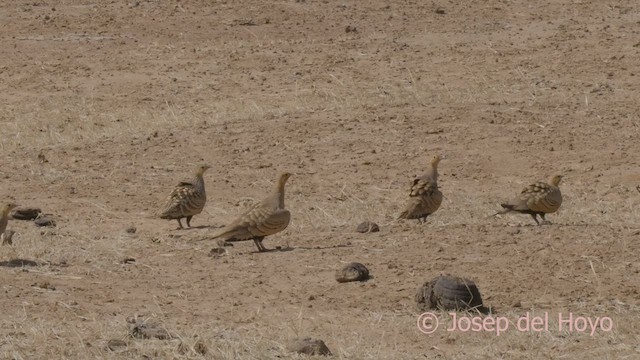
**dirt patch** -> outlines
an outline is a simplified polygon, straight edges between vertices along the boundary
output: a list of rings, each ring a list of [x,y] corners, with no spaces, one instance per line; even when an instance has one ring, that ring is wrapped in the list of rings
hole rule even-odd
[[[336,357],[369,359],[476,358],[634,358],[638,356],[640,217],[640,147],[640,83],[637,26],[640,3],[632,0],[541,1],[424,2],[388,1],[175,1],[55,2],[5,0],[0,7],[0,154],[0,200],[53,213],[56,227],[11,220],[7,228],[15,232],[13,246],[1,246],[0,358],[175,358],[182,342],[186,356],[199,356],[194,344],[201,341],[211,359],[293,358],[286,346],[290,339],[309,333],[328,342]],[[438,273],[464,274],[481,285],[483,300],[511,319],[538,312],[613,319],[613,330],[588,334],[550,329],[545,334],[511,331],[501,334],[438,331],[428,336],[417,329],[416,286]],[[256,254],[253,242],[237,242],[223,254],[208,255],[216,243],[200,241],[262,199],[280,172],[294,173],[286,188],[286,208],[292,212],[288,229],[268,238],[269,247],[287,249]],[[563,202],[550,226],[538,226],[525,216],[507,214],[487,219],[514,190],[561,173]],[[175,231],[176,223],[152,217],[178,179],[189,178],[197,164],[211,164],[205,176],[207,203],[188,230]],[[413,178],[426,170],[432,154],[441,154],[438,183],[444,201],[426,224],[397,220]],[[122,351],[107,351],[105,343],[129,333],[128,313],[155,320],[176,337],[167,340],[130,338]],[[345,259],[356,259],[370,267],[376,278],[347,285],[335,282],[335,266]],[[353,230],[363,219],[379,224],[380,231],[362,235]],[[448,313],[435,311],[443,327]],[[55,283],[55,291],[33,285]]]

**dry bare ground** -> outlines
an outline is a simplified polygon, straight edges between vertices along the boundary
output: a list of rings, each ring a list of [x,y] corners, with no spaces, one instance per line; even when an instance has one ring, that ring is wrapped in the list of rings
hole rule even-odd
[[[296,336],[322,337],[337,359],[639,358],[640,328],[640,242],[639,77],[638,73],[640,5],[636,0],[423,2],[419,1],[103,1],[2,1],[0,5],[0,151],[0,200],[40,207],[57,218],[57,228],[36,228],[31,222],[11,221],[15,246],[1,247],[0,357],[9,359],[168,358],[250,359],[295,358],[285,347]],[[473,278],[495,315],[515,320],[528,313],[551,316],[547,332],[509,330],[503,333],[447,331],[452,319],[446,311],[435,311],[442,326],[430,336],[417,329],[418,313],[413,298],[418,285],[443,272]],[[294,217],[287,231],[266,239],[265,246],[287,250],[257,254],[253,243],[237,243],[226,256],[209,257],[213,243],[191,241],[226,223],[269,190],[281,170],[296,173],[288,182],[287,203]],[[562,172],[564,204],[549,226],[534,226],[527,216],[486,217],[528,183]],[[213,166],[206,176],[209,203],[191,223],[199,228],[177,232],[175,223],[151,216],[173,186],[202,162]],[[447,155],[440,165],[440,184],[446,200],[426,225],[396,220],[412,177],[423,170],[433,153]],[[557,314],[612,318],[613,329],[592,334],[558,328]],[[161,324],[173,337],[167,340],[130,338],[128,319],[137,317]],[[351,260],[366,264],[374,278],[366,282],[339,284],[333,279],[334,270]],[[355,226],[366,219],[379,223],[380,233],[356,234]],[[109,351],[107,343],[120,338],[126,343]],[[15,264],[16,258],[36,262]]]

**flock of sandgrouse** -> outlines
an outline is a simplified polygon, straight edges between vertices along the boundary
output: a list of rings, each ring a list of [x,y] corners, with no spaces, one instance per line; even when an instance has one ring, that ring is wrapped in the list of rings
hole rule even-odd
[[[273,191],[263,200],[253,206],[230,223],[208,236],[206,240],[218,239],[220,244],[236,241],[253,240],[259,252],[267,251],[262,242],[265,237],[283,231],[290,223],[290,212],[285,209],[285,184],[291,175],[290,173],[282,173],[279,178]],[[512,212],[530,214],[539,226],[538,214],[546,224],[545,214],[557,212],[562,202],[562,197],[559,187],[562,175],[554,175],[548,183],[538,181],[526,187],[512,200],[502,204],[503,210],[491,216]],[[171,192],[157,216],[163,219],[174,219],[178,221],[179,227],[183,228],[182,221],[184,217],[189,228],[192,217],[202,212],[206,202],[206,194],[203,176],[209,165],[198,166],[193,180],[180,182]],[[443,196],[437,185],[438,174],[437,169],[441,157],[436,155],[431,160],[429,169],[422,175],[415,178],[410,188],[408,201],[403,212],[399,215],[398,219],[417,219],[421,224],[441,206]],[[11,210],[18,205],[10,203],[5,205],[0,216],[0,235],[4,234]]]
[[[285,184],[291,175],[290,173],[282,173],[279,178],[273,191],[263,200],[252,207],[229,224],[207,237],[208,240],[218,239],[220,243],[247,240],[253,240],[258,250],[262,252],[267,250],[262,243],[265,237],[282,231],[288,226],[290,219],[290,212],[285,209]],[[554,175],[549,183],[537,182],[525,187],[514,199],[500,205],[505,209],[491,216],[512,212],[530,214],[539,226],[538,215],[546,222],[545,214],[556,212],[562,203],[562,196],[558,186],[562,177],[561,175]],[[429,169],[422,175],[415,178],[410,188],[408,201],[403,212],[399,215],[398,219],[417,219],[421,224],[441,206],[443,195],[437,185],[438,173],[437,169],[442,157],[436,155],[431,160]],[[182,229],[181,219],[185,217],[188,227],[192,217],[203,210],[206,200],[206,196],[203,175],[209,166],[200,166],[196,172],[195,177],[192,181],[179,183],[168,197],[164,206],[158,214],[160,218],[177,220]]]

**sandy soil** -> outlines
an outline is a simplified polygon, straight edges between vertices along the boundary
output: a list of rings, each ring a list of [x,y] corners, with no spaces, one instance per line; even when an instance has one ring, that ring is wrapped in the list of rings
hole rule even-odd
[[[0,201],[39,207],[56,218],[57,228],[39,228],[27,221],[10,221],[15,245],[1,247],[0,357],[8,359],[69,358],[157,359],[174,358],[247,359],[297,358],[286,347],[297,335],[323,338],[337,359],[639,358],[640,354],[640,261],[640,159],[639,2],[632,0],[431,2],[409,1],[109,1],[2,1],[0,8],[0,152]],[[510,330],[504,333],[446,331],[453,321],[447,311],[435,311],[442,326],[430,336],[418,331],[414,295],[418,286],[442,272],[473,278],[494,315],[515,321],[527,313],[550,316],[549,330],[540,332]],[[223,256],[209,257],[213,242],[195,242],[264,196],[282,171],[294,172],[287,189],[287,206],[294,216],[286,232],[267,238],[264,245],[288,250],[257,254],[252,242],[238,243]],[[489,218],[501,201],[512,197],[525,185],[561,172],[564,202],[559,212],[548,217],[554,224],[536,227],[528,216],[511,215]],[[193,229],[178,232],[175,222],[152,217],[172,187],[203,163],[212,165],[205,177],[209,200],[203,213],[192,220]],[[414,221],[396,221],[412,179],[436,152],[447,157],[440,163],[440,185],[445,198],[441,207],[423,226]],[[585,333],[558,328],[558,313],[591,318],[611,317],[613,329]],[[334,270],[353,260],[366,264],[374,278],[364,283],[336,283]],[[132,318],[157,323],[171,334],[170,340],[130,338]],[[365,219],[379,223],[381,232],[360,235],[354,228]],[[123,346],[107,346],[113,339],[125,340]],[[36,262],[16,265],[16,258]]]

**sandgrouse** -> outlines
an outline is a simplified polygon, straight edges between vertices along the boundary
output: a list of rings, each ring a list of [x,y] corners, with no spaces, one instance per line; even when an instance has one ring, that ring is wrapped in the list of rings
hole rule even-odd
[[[249,240],[253,240],[259,252],[263,252],[267,250],[262,243],[264,237],[278,233],[286,229],[290,221],[290,212],[285,209],[285,184],[291,175],[290,173],[282,173],[272,193],[262,201],[254,205],[247,211],[232,222],[215,233],[207,239],[218,239],[222,242],[229,242]]]
[[[175,187],[167,198],[164,205],[157,214],[161,219],[176,219],[179,224],[179,228],[183,229],[181,219],[186,218],[187,227],[190,227],[190,222],[193,216],[201,213],[205,205],[206,201],[205,182],[204,184],[203,173],[211,167],[207,165],[202,165],[196,169],[194,180],[181,182]]]
[[[415,178],[410,189],[409,200],[404,211],[399,215],[398,219],[417,219],[420,224],[424,223],[427,217],[435,212],[440,206],[444,197],[438,188],[437,181],[438,174],[437,167],[442,158],[436,154],[431,161],[429,170],[421,176]]]
[[[4,205],[4,206],[0,211],[0,235],[3,235],[7,227],[9,218],[9,213],[10,213],[12,209],[17,208],[15,207],[19,206],[14,203],[8,203]]]
[[[503,214],[511,212],[516,212],[531,215],[535,222],[539,225],[541,225],[537,218],[539,214],[545,224],[549,222],[545,219],[545,214],[557,212],[562,202],[562,195],[558,186],[563,176],[561,175],[554,175],[547,183],[540,181],[527,186],[520,193],[517,197],[507,202],[500,205],[505,209],[493,215]]]

